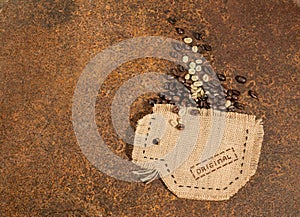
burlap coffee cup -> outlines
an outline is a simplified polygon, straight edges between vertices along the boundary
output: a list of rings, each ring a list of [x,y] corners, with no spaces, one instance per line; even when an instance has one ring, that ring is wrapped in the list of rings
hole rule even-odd
[[[263,137],[263,128],[261,120],[256,120],[255,116],[244,114],[220,112],[220,111],[191,108],[186,108],[181,114],[180,120],[185,126],[183,130],[178,130],[176,127],[179,118],[178,114],[172,112],[172,105],[155,105],[153,113],[146,116],[139,120],[134,141],[133,162],[146,169],[140,172],[143,176],[143,181],[150,181],[154,179],[158,176],[162,178],[167,187],[177,196],[183,198],[205,200],[224,200],[228,199],[238,191],[255,173],[258,164]]]

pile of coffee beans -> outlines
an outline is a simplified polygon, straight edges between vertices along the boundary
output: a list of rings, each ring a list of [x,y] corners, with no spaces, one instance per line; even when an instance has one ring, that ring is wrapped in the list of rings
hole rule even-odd
[[[241,94],[241,92],[235,89],[226,89],[222,83],[226,81],[226,77],[224,74],[220,73],[215,74],[210,65],[203,56],[212,51],[212,47],[204,41],[205,35],[205,31],[188,31],[180,27],[176,26],[177,21],[175,17],[170,17],[166,20],[175,27],[175,31],[182,39],[183,43],[173,43],[172,46],[174,52],[169,53],[172,58],[180,59],[182,63],[177,65],[173,68],[169,69],[168,74],[168,81],[165,85],[165,91],[158,94],[158,98],[148,100],[150,105],[159,104],[172,104],[180,106],[190,106],[197,107],[201,109],[208,109],[212,108],[218,110],[231,112],[244,110],[245,105],[239,102]],[[247,83],[247,78],[238,74],[235,78],[236,82],[243,84]],[[201,58],[194,59],[190,56],[186,55],[185,51],[200,54]],[[258,96],[256,92],[252,90],[248,90],[248,95],[253,98],[258,100]]]

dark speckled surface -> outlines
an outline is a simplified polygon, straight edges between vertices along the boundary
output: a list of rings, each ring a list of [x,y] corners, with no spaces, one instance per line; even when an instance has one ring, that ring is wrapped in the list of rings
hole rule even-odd
[[[0,164],[0,216],[261,216],[300,216],[299,197],[299,104],[300,8],[289,1],[234,0],[170,1],[93,1],[75,0],[27,1],[11,0],[0,11],[1,49],[1,82],[0,97],[1,101]],[[207,39],[213,48],[213,66],[216,71],[221,72],[232,78],[238,74],[246,75],[253,87],[260,94],[260,101],[256,102],[244,96],[242,100],[248,105],[248,111],[264,119],[265,134],[258,171],[253,178],[230,200],[221,202],[199,201],[179,199],[169,192],[161,181],[157,180],[147,186],[141,183],[128,183],[111,178],[97,170],[82,154],[73,131],[72,120],[72,99],[77,81],[84,67],[94,55],[111,45],[132,37],[154,35],[180,39],[172,26],[165,19],[170,15],[177,17],[177,26],[192,30],[205,29],[208,35]],[[96,119],[99,129],[108,146],[118,155],[128,160],[128,147],[116,135],[112,127],[109,111],[113,95],[123,82],[135,75],[153,70],[164,72],[166,61],[147,59],[125,63],[109,76],[98,96],[96,107]],[[142,115],[143,102],[141,98],[132,107],[132,125],[137,119],[134,114]],[[245,91],[250,87],[239,85],[229,80],[227,85]],[[168,15],[165,10],[170,10]]]

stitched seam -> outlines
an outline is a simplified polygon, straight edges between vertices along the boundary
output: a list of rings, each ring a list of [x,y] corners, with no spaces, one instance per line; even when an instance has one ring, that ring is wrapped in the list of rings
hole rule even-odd
[[[240,168],[240,175],[236,177],[235,177],[233,181],[230,181],[228,185],[222,188],[200,187],[198,186],[180,185],[178,183],[178,187],[182,187],[198,189],[206,190],[218,190],[216,191],[223,190],[227,190],[229,186],[233,184],[235,181],[239,180],[240,177],[243,173],[244,159],[246,151],[247,145],[248,135],[249,131],[250,130],[246,129],[246,133],[244,147],[242,153],[241,163]],[[236,157],[237,157],[233,147],[229,149],[227,149],[205,160],[200,163],[196,164],[195,166],[207,161],[208,160],[221,154],[232,149]],[[144,150],[143,149],[144,158],[147,159],[165,161],[165,160],[161,158],[157,158],[149,157],[145,156]],[[171,174],[174,184],[177,184],[177,182],[175,176],[172,174]],[[165,163],[166,170],[169,172],[170,172],[170,170],[167,163]],[[237,158],[233,161],[230,162],[222,166],[224,166],[234,162],[238,160]],[[150,127],[149,128],[148,127],[149,131],[148,130],[147,136],[149,135]],[[150,119],[154,119],[155,121],[155,117]],[[206,174],[204,175],[202,175],[202,177],[206,175],[208,175]],[[195,178],[194,174],[192,173],[194,177]],[[151,121],[149,124],[151,125]],[[146,138],[145,141],[147,140]]]

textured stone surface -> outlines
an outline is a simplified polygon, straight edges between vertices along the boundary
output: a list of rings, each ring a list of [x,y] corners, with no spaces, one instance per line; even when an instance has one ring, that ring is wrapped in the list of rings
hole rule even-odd
[[[193,1],[146,1],[142,3],[137,1],[98,1],[68,0],[16,1],[12,0],[1,6],[1,81],[0,98],[1,102],[0,163],[0,216],[179,216],[299,216],[299,136],[299,62],[300,8],[290,1],[233,0],[215,1],[211,0]],[[192,30],[206,29],[214,58],[213,66],[215,70],[226,74],[229,87],[236,87],[244,93],[243,100],[248,106],[248,111],[264,118],[265,134],[259,166],[256,175],[231,200],[223,202],[198,201],[177,199],[159,179],[148,185],[118,181],[100,172],[90,164],[81,152],[74,133],[71,119],[72,99],[77,81],[84,67],[94,55],[113,44],[132,37],[154,35],[180,39],[173,26],[166,21],[169,14],[177,18],[177,27]],[[114,94],[124,81],[136,75],[150,71],[165,72],[165,65],[172,65],[161,60],[145,59],[130,62],[121,66],[108,77],[99,94],[96,107],[96,121],[107,145],[118,155],[128,160],[128,146],[118,138],[112,126],[110,116],[110,105]],[[140,98],[132,107],[132,125],[137,119],[136,114],[142,115],[150,110],[142,110],[144,101]],[[260,97],[259,102],[247,97],[246,92],[252,84]],[[234,78],[237,74],[244,75],[249,79],[245,85],[235,83]]]

